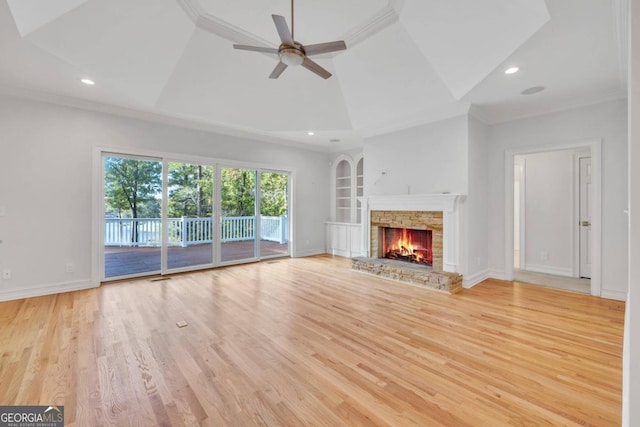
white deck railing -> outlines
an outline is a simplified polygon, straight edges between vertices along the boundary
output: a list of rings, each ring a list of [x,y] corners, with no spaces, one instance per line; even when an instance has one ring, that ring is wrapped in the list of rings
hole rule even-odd
[[[105,225],[104,246],[160,246],[162,239],[162,220],[158,218],[119,218],[115,219],[105,218]],[[168,245],[185,247],[191,245],[211,243],[213,238],[212,218],[194,218],[183,217],[167,219],[168,235]],[[220,229],[221,242],[245,241],[255,239],[255,216],[248,217],[223,217]],[[288,242],[288,216],[261,216],[260,221],[261,240],[273,241],[283,244]]]

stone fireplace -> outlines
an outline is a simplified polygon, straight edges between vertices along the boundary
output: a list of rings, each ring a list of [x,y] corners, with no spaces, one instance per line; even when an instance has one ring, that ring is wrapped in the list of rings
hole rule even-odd
[[[447,194],[428,195],[374,196],[361,198],[363,225],[363,247],[367,249],[367,256],[353,259],[352,267],[356,270],[451,293],[459,291],[462,287],[462,277],[457,271],[459,264],[459,251],[460,203],[464,196]]]
[[[398,230],[413,230],[429,232],[430,236],[430,241],[426,242],[424,248],[418,248],[415,250],[430,252],[431,263],[429,264],[434,271],[441,271],[443,267],[442,239],[443,235],[443,216],[441,211],[408,211],[376,210],[370,212],[369,230],[370,230],[369,249],[370,257],[377,258],[385,258],[386,256],[384,245],[384,235],[389,229]],[[430,248],[425,246],[430,244]]]

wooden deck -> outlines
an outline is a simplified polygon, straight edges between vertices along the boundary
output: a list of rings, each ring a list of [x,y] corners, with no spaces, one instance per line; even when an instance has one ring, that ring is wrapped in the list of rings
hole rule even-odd
[[[351,271],[349,259],[327,256],[304,258],[284,258],[273,263],[255,263],[176,275],[162,283],[139,279],[107,284],[95,289],[0,303],[0,403],[4,405],[65,405],[66,426],[451,426],[619,426],[621,422],[621,376],[624,303],[531,285],[490,280],[452,296]],[[177,328],[176,321],[187,320],[188,327]]]
[[[161,254],[159,247],[105,247],[105,278],[117,277],[149,272],[155,272],[160,270]],[[212,245],[196,245],[185,247],[168,247],[168,265],[170,269],[209,264],[212,262]],[[243,241],[241,242],[229,242],[221,244],[221,262],[246,259],[254,257],[254,241]],[[260,241],[261,257],[282,256],[288,255],[288,245],[269,241]]]

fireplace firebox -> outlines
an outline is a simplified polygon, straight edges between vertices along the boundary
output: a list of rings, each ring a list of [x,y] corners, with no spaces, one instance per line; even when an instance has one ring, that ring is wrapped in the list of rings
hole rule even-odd
[[[406,228],[383,227],[379,227],[380,235],[378,241],[380,243],[378,257],[397,260],[429,266],[433,265],[432,230],[422,230]]]

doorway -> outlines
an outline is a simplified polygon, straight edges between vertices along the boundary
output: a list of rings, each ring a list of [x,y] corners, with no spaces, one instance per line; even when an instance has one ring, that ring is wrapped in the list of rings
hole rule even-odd
[[[535,153],[514,156],[514,278],[518,281],[544,285],[582,293],[590,293],[590,282],[587,270],[590,266],[589,244],[584,244],[588,220],[577,221],[590,211],[588,192],[590,191],[588,183],[590,168],[590,154],[588,150],[569,149]],[[579,241],[574,244],[576,237]]]
[[[505,270],[505,278],[556,287],[600,296],[600,163],[601,155],[600,141],[595,140],[547,147],[512,150],[506,152],[505,180],[508,185],[505,189],[506,211],[505,232],[507,248]]]

